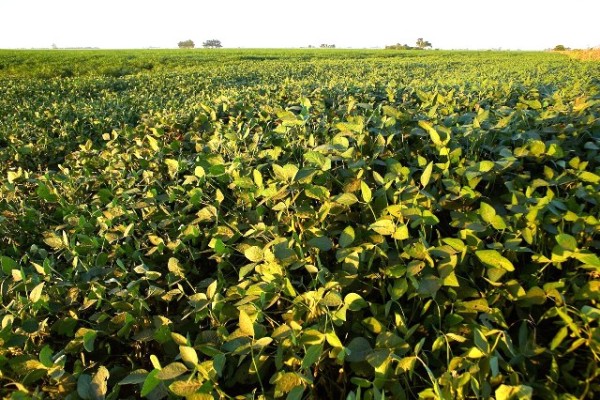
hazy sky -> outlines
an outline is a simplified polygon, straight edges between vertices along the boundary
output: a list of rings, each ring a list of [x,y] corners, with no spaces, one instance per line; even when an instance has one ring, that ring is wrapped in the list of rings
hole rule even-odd
[[[142,0],[0,0],[0,48],[61,47],[137,48],[158,47],[177,47],[177,41],[192,39],[198,47],[206,39],[219,39],[225,47],[305,47],[309,45],[334,44],[338,47],[382,47],[388,44],[403,43],[414,44],[419,36],[441,49],[463,48],[544,49],[560,44],[576,48],[600,46],[600,0],[423,0],[419,1],[383,0],[344,1],[340,0],[305,0],[289,2],[284,0],[224,0],[218,1]]]

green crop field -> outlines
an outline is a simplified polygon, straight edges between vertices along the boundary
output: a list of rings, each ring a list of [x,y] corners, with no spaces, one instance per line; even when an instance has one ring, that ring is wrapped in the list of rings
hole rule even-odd
[[[347,50],[2,51],[0,58],[0,396],[9,399],[350,399],[567,399],[598,399],[600,388],[600,61],[583,62],[558,53]]]

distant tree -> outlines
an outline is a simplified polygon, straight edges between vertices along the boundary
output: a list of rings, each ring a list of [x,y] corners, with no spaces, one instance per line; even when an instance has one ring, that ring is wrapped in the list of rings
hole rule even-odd
[[[431,48],[432,46],[432,44],[428,41],[426,41],[422,38],[418,38],[416,44],[418,48],[423,49],[428,47]]]
[[[221,48],[223,47],[220,40],[215,39],[211,39],[204,42],[203,43],[203,47],[206,48]]]
[[[320,48],[334,48],[336,47],[335,44],[322,44],[321,43]]]
[[[384,48],[386,49],[393,50],[414,50],[418,49],[418,48],[410,46],[406,44],[402,44],[398,43],[394,45],[388,45]]]
[[[556,45],[553,50],[556,51],[563,51],[568,50],[568,48],[561,44],[560,45]]]
[[[177,44],[179,48],[190,49],[194,48],[195,46],[194,42],[191,40],[184,40],[186,41],[181,41]]]

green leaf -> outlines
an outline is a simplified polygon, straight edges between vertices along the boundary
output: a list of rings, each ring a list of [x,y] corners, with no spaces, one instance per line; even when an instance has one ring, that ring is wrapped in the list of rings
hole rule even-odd
[[[313,238],[308,241],[308,245],[315,247],[322,251],[328,251],[332,249],[333,248],[333,244],[332,240],[325,236],[323,236],[319,237]]]
[[[87,374],[82,374],[78,377],[77,384],[77,393],[82,399],[87,400],[93,400],[92,389],[92,377]]]
[[[429,122],[423,120],[419,120],[421,121],[418,121],[418,125],[423,129],[428,132],[430,137],[432,141],[436,146],[443,145],[443,144],[440,137],[438,133]]]
[[[218,376],[222,376],[222,373],[226,363],[226,358],[225,354],[220,353],[213,356],[213,367],[215,370]]]
[[[369,229],[373,230],[378,233],[382,235],[393,235],[396,229],[394,222],[388,219],[382,219],[375,222],[369,226]]]
[[[86,351],[90,352],[90,353],[94,351],[94,346],[95,340],[97,336],[97,332],[93,330],[88,330],[84,333],[83,338],[83,346]]]
[[[496,212],[494,208],[490,205],[484,202],[481,202],[480,207],[480,214],[483,220],[484,221],[491,224],[494,219],[496,216]]]
[[[361,362],[366,361],[368,355],[372,353],[373,350],[371,346],[369,341],[363,337],[354,337],[349,343],[347,347],[350,353],[346,356],[345,360],[349,362]]]
[[[328,189],[322,186],[308,185],[305,189],[305,195],[310,198],[322,201],[327,200],[329,199],[330,195],[330,193]]]
[[[132,371],[129,375],[118,382],[118,385],[139,384],[143,383],[148,375],[148,371],[144,369],[139,369]]]
[[[52,189],[46,185],[42,183],[40,183],[37,190],[36,189],[36,194],[42,199],[49,202],[56,202],[58,199],[58,197]]]
[[[572,256],[585,265],[591,267],[596,270],[600,272],[600,258],[595,254],[587,250],[583,251],[580,250],[574,253]]]
[[[475,328],[473,331],[474,338],[474,342],[475,346],[485,354],[488,355],[490,351],[490,347],[488,342],[485,336],[479,329]]]
[[[297,386],[295,387],[289,391],[288,395],[286,396],[286,400],[302,400],[304,391],[305,390],[304,386]]]
[[[309,346],[302,361],[301,368],[306,369],[310,368],[314,363],[318,361],[321,355],[323,350],[323,345],[321,344]]]
[[[333,200],[335,202],[346,206],[350,206],[358,202],[358,199],[354,194],[350,193],[343,193],[334,197]]]
[[[455,250],[460,252],[461,250],[462,252],[465,247],[465,245],[463,241],[459,239],[455,238],[443,238],[442,241],[450,246]]]
[[[340,235],[339,239],[339,243],[342,248],[345,248],[351,245],[355,239],[355,232],[353,227],[351,226],[347,226],[342,232]]]
[[[188,372],[188,368],[182,363],[178,362],[174,362],[169,364],[162,369],[156,374],[156,378],[160,380],[168,380],[173,379],[187,372]]]
[[[315,151],[309,151],[303,154],[304,161],[309,164],[317,167],[324,171],[331,169],[331,160],[320,153]]]
[[[52,359],[53,352],[52,348],[49,345],[45,345],[41,350],[39,354],[39,359],[42,364],[47,368],[49,368],[53,367],[54,363]]]
[[[577,240],[572,236],[568,234],[562,233],[563,234],[556,235],[555,238],[559,246],[566,250],[571,251],[575,251],[577,248]]]
[[[420,178],[421,186],[426,187],[427,186],[430,180],[433,168],[433,161],[431,161],[425,168]]]
[[[251,246],[244,251],[244,254],[247,259],[253,262],[259,262],[263,260],[264,256],[263,251],[260,247],[256,246]]]
[[[495,268],[499,267],[504,269],[507,271],[514,271],[514,267],[512,263],[506,258],[501,255],[498,251],[494,250],[480,250],[476,251],[476,255],[481,262],[488,268]]]
[[[145,397],[157,387],[161,382],[161,380],[156,377],[160,371],[161,370],[155,369],[148,374],[145,379],[142,386],[141,393],[140,393],[142,397]]]
[[[6,256],[0,256],[0,267],[2,271],[5,275],[11,275],[11,270],[16,269],[18,268],[18,264],[13,260],[10,258]]]
[[[551,350],[555,350],[562,342],[568,335],[569,331],[567,326],[563,326],[557,333],[554,337],[551,342],[550,347]]]
[[[334,331],[330,332],[325,333],[326,342],[334,348],[340,349],[343,348],[343,345],[339,338]]]
[[[325,306],[330,307],[336,307],[342,304],[341,295],[337,292],[333,291],[329,291],[323,298],[319,303]]]
[[[356,293],[350,293],[345,296],[344,301],[344,305],[351,311],[359,311],[359,310],[368,306],[368,304],[363,298],[363,297]]]

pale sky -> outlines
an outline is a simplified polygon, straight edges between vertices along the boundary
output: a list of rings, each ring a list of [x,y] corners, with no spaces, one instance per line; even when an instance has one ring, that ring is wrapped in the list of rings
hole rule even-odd
[[[224,47],[272,48],[318,46],[323,43],[356,48],[383,47],[388,44],[405,43],[413,45],[419,36],[431,42],[436,49],[484,49],[493,48],[533,50],[551,48],[558,44],[576,48],[600,47],[600,0],[416,0],[410,1],[394,0],[305,0],[289,2],[282,0],[223,0],[219,1],[151,0],[0,0],[0,48],[49,48],[53,43],[60,47],[140,48],[157,47],[176,48],[179,41],[192,39],[198,48],[207,39],[220,39]]]

